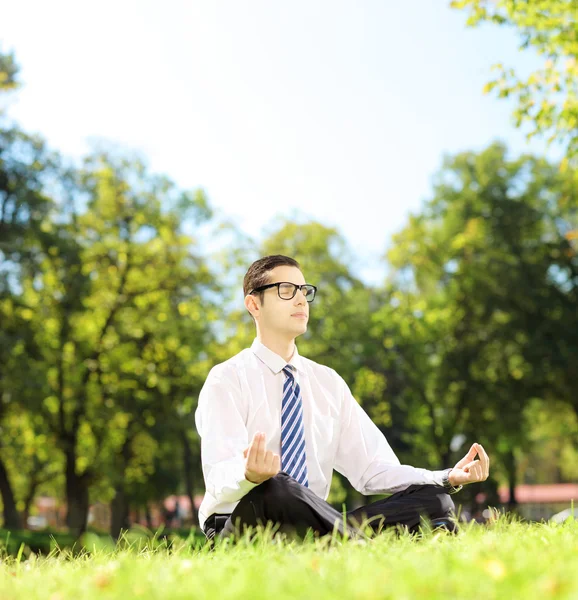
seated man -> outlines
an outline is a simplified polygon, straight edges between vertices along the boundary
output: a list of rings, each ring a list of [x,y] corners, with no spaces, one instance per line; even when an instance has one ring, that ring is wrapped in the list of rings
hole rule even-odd
[[[285,256],[269,256],[252,263],[244,279],[245,306],[255,320],[257,337],[252,346],[211,370],[201,391],[195,418],[201,441],[202,462],[206,491],[200,510],[200,524],[209,539],[234,533],[236,527],[253,526],[271,521],[285,529],[303,533],[310,528],[319,535],[347,529],[349,534],[360,533],[356,527],[368,517],[371,527],[403,525],[415,531],[422,517],[453,530],[453,502],[448,494],[460,490],[462,485],[488,479],[489,458],[480,444],[474,444],[466,456],[452,469],[433,471],[401,464],[384,436],[353,397],[346,383],[334,370],[299,355],[294,340],[308,329],[309,303],[315,299],[316,287],[307,284],[297,262]],[[342,515],[327,503],[333,468],[345,475],[356,490],[365,495],[391,493],[390,497],[348,512],[345,525]]]

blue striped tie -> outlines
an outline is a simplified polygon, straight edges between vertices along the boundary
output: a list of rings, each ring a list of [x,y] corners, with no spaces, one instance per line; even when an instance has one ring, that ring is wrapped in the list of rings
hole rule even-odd
[[[281,420],[281,469],[307,488],[308,486],[308,477],[306,459],[303,417],[303,409],[300,386],[295,380],[292,372],[294,367],[288,364],[283,370],[286,377],[283,389],[283,394]]]

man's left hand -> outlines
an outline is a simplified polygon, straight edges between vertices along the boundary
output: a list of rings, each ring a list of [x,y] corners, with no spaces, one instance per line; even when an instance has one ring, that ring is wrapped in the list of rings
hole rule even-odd
[[[488,455],[480,444],[474,443],[465,457],[461,459],[449,473],[449,482],[454,486],[464,485],[487,480],[489,474],[489,467],[490,463]],[[474,460],[477,454],[480,460]]]

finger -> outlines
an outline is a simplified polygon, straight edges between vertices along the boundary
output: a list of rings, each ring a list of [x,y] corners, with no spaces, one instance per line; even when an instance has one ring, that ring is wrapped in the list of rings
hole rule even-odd
[[[475,461],[478,463],[472,467],[470,471],[476,479],[477,480],[482,480],[483,478],[484,472],[484,468],[481,462],[482,461]]]
[[[481,462],[482,466],[485,465],[485,461],[487,460],[487,455],[480,444],[476,444],[476,448],[480,462]]]
[[[489,476],[489,470],[490,460],[484,448],[479,444],[477,444],[477,448],[479,456],[480,456],[480,460],[482,463],[484,474],[486,478]]]
[[[253,437],[251,444],[249,448],[247,463],[249,465],[253,468],[256,464],[258,452],[258,446],[259,436],[260,432],[256,432]]]
[[[483,479],[487,479],[489,475],[489,458],[487,454],[484,449],[480,446],[479,452],[481,463],[482,461],[482,475]]]
[[[457,468],[464,468],[464,465],[472,461],[475,457],[477,453],[476,444],[474,443],[468,452],[456,465]]]
[[[265,455],[266,447],[265,435],[262,431],[258,440],[258,444],[257,463],[260,468],[263,468],[264,464]]]
[[[273,457],[273,452],[269,450],[265,452],[264,461],[264,467],[266,471],[266,472],[270,472],[272,467]]]
[[[247,458],[249,449],[249,447],[247,448],[243,451],[243,455],[246,459]]]
[[[273,465],[272,470],[275,475],[279,473],[281,469],[281,460],[279,455],[274,453],[273,458]]]
[[[473,475],[475,472],[479,463],[479,461],[474,461],[468,465],[467,466],[465,470],[471,475]]]
[[[479,464],[474,466],[470,472],[472,476],[472,481],[482,481],[483,477],[483,470],[482,466]]]

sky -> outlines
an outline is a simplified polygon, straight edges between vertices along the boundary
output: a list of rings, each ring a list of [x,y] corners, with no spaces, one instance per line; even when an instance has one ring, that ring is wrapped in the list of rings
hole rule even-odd
[[[354,249],[363,279],[377,283],[385,273],[383,256],[394,234],[432,193],[431,182],[445,155],[467,150],[480,150],[498,138],[508,143],[513,155],[526,151],[543,152],[538,141],[527,146],[523,133],[515,129],[511,118],[512,103],[482,94],[483,85],[491,76],[490,65],[501,62],[527,72],[538,65],[536,57],[519,52],[515,31],[488,26],[473,30],[465,27],[466,13],[450,10],[448,0],[345,0],[245,0],[137,0],[82,2],[68,0],[0,2],[0,50],[15,52],[23,86],[10,102],[9,113],[25,130],[42,134],[52,147],[75,159],[89,151],[92,141],[105,139],[145,155],[153,171],[169,175],[182,188],[203,187],[218,216],[232,218],[242,231],[259,240],[280,216],[314,219],[339,230]]]

